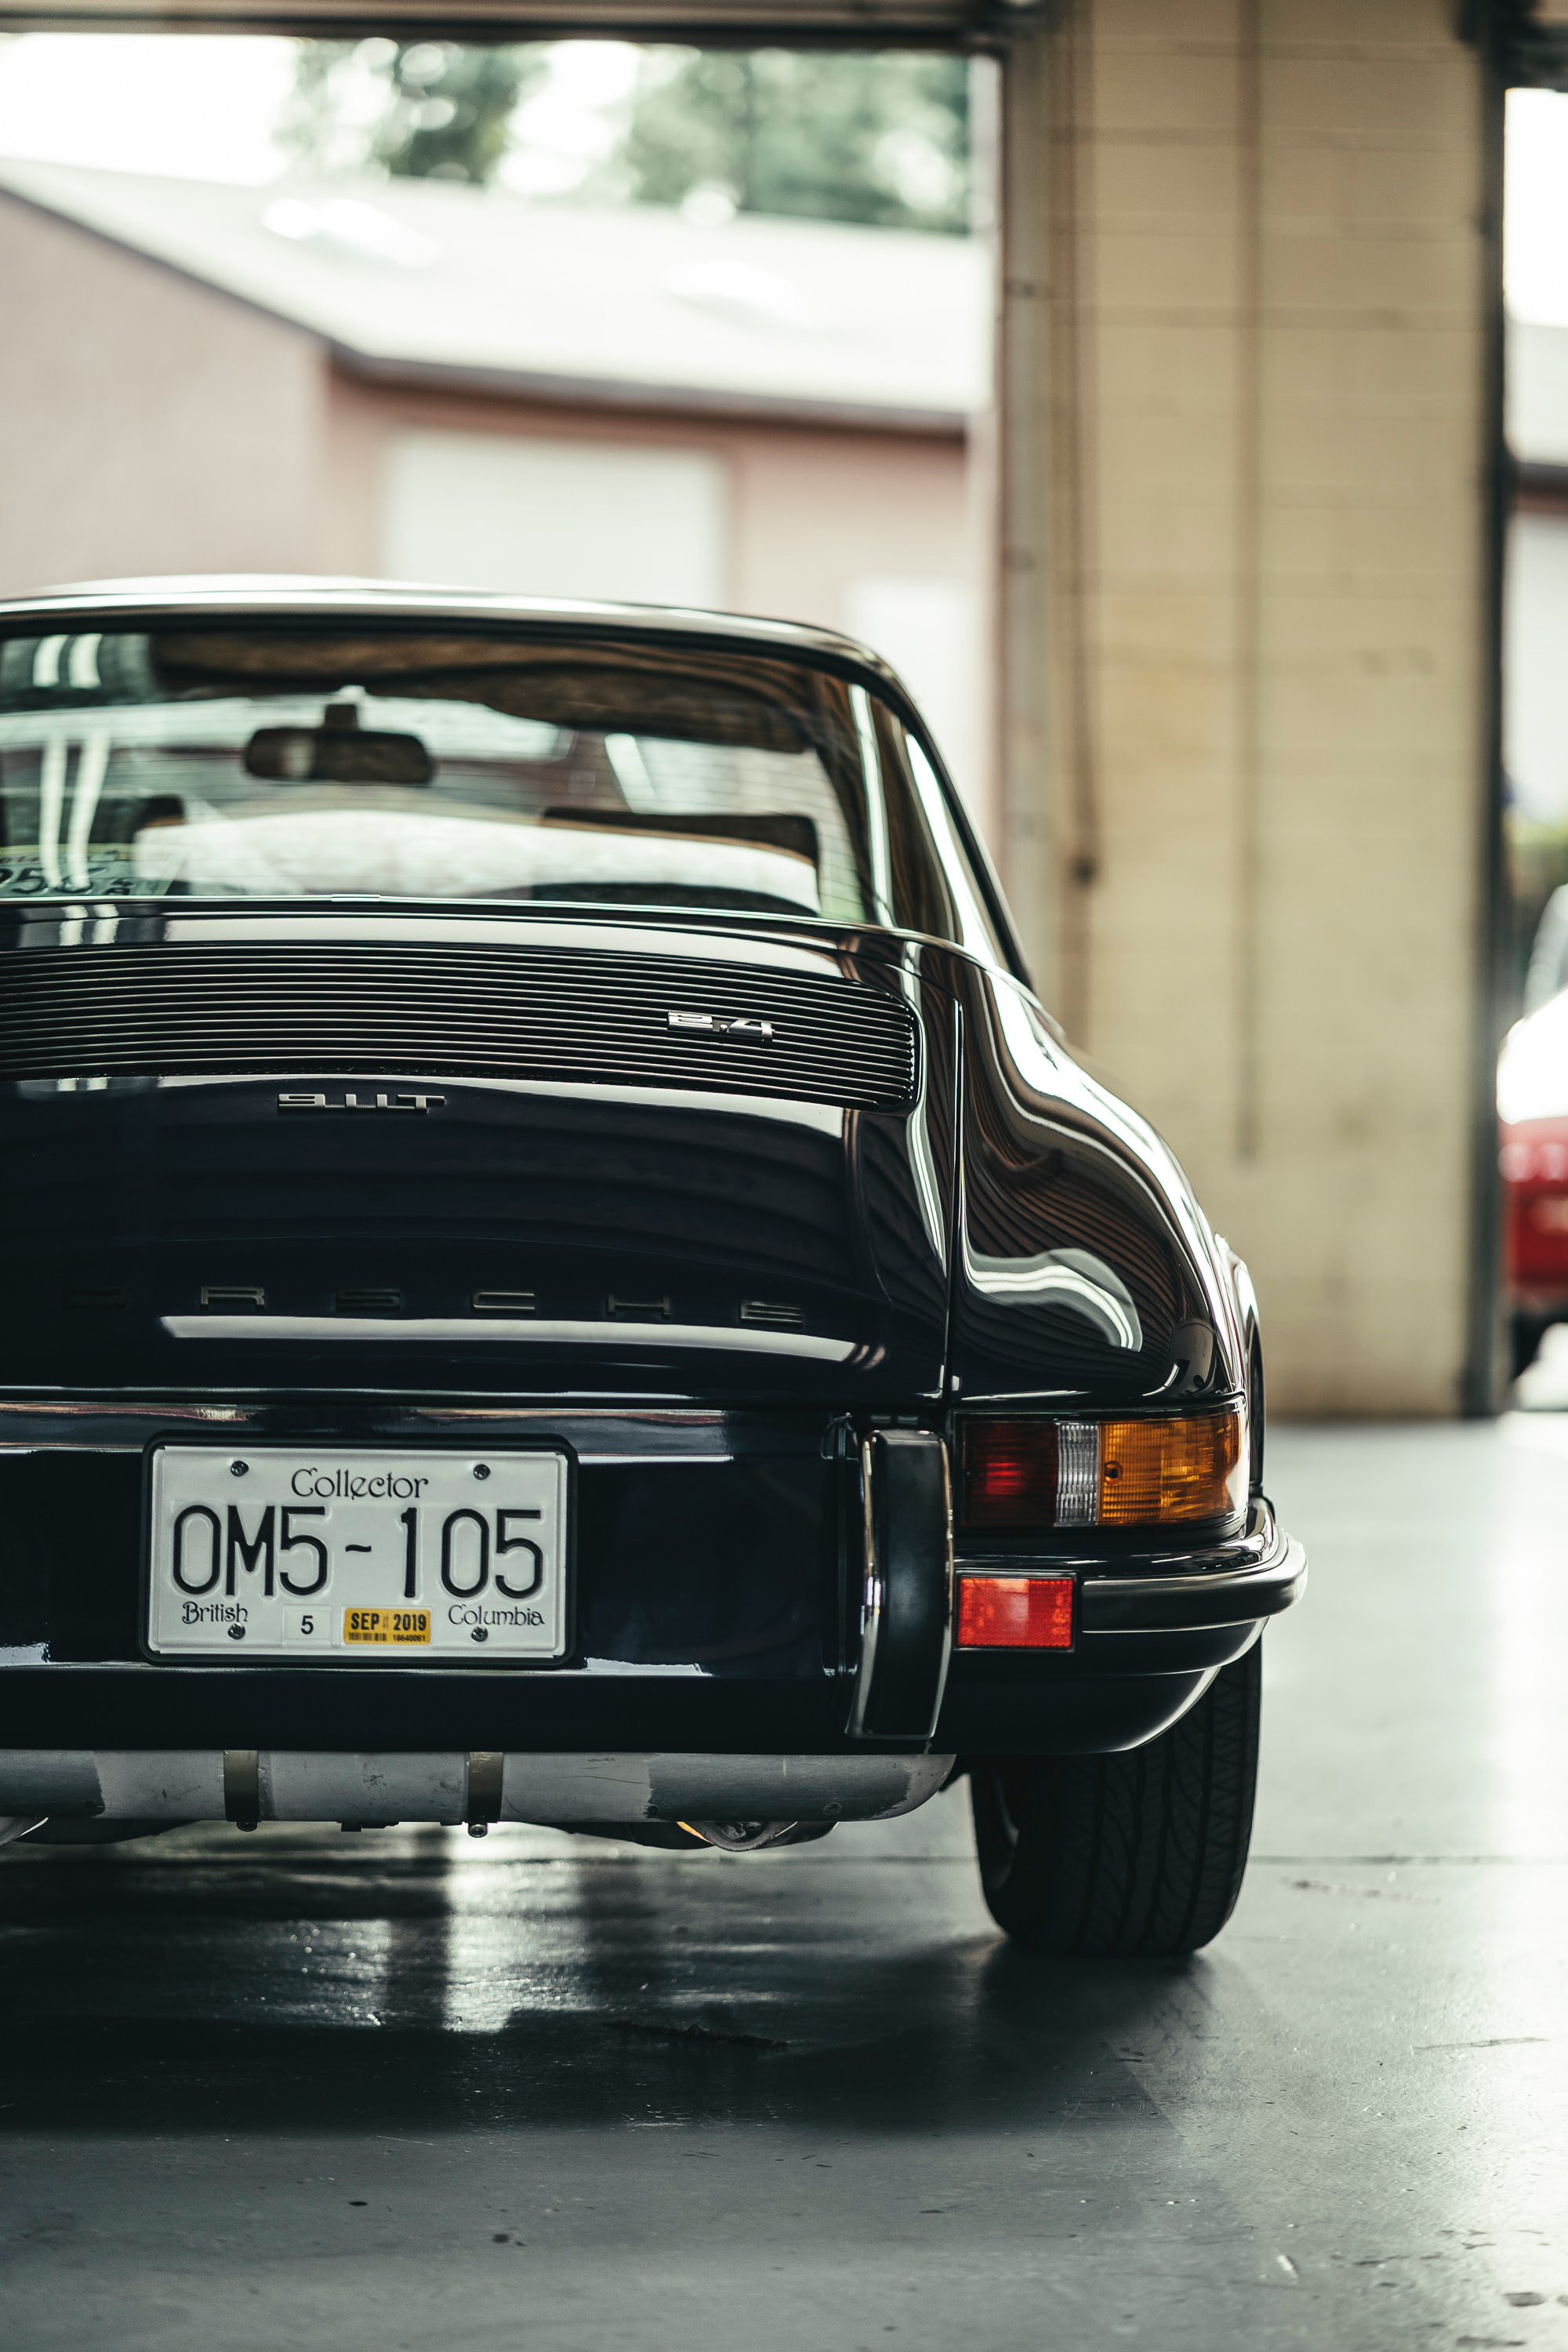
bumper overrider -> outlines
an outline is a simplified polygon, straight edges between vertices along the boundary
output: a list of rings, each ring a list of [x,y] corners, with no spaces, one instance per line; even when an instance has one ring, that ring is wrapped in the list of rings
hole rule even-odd
[[[642,1835],[654,1843],[756,1844],[913,1810],[972,1755],[1098,1753],[1136,1747],[1173,1723],[1302,1590],[1307,1562],[1261,1496],[1221,1531],[1162,1529],[1160,1548],[1091,1526],[1028,1539],[955,1530],[950,1443],[914,1427],[854,1430],[845,1416],[636,1409],[484,1415],[484,1445],[550,1441],[571,1450],[577,1486],[573,1646],[544,1667],[176,1664],[149,1656],[139,1579],[148,1458],[160,1443],[189,1442],[212,1407],[10,1406],[0,1468],[0,1838],[45,1821],[90,1835],[195,1821],[525,1822]],[[218,1444],[301,1442],[301,1409],[223,1408]],[[395,1406],[355,1429],[389,1445],[430,1442],[430,1415]],[[444,1412],[441,1436],[468,1416]]]

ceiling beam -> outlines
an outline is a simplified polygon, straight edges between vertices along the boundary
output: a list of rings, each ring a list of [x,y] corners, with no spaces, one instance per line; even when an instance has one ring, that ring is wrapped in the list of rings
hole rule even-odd
[[[584,37],[755,46],[777,44],[879,47],[898,44],[997,47],[1012,31],[1049,12],[1054,0],[160,0],[155,8],[145,0],[0,0],[0,32],[113,29],[119,31],[263,32],[309,37],[363,37],[373,34],[484,41]]]

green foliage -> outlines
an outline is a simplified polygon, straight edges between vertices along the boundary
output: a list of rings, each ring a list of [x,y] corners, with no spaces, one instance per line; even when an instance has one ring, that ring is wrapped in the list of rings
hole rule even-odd
[[[618,158],[635,201],[676,205],[698,189],[721,191],[742,211],[962,232],[968,226],[968,78],[964,60],[943,54],[686,50],[649,55]]]
[[[406,43],[374,37],[364,41],[300,41],[292,100],[279,136],[303,168],[321,177],[380,168],[394,175],[453,179],[480,185],[489,183],[509,147],[510,120],[518,105],[544,76],[548,52],[541,44],[488,47],[434,41]]]
[[[961,233],[969,226],[968,66],[945,54],[647,47],[633,91],[606,111],[608,150],[572,192],[582,199],[677,205],[694,196],[717,208]],[[301,41],[292,104],[282,134],[303,168],[320,176],[368,170],[489,184],[518,139],[517,109],[549,82],[556,44],[492,46],[375,38],[358,42]]]
[[[538,45],[489,48],[441,42],[400,44],[389,68],[390,103],[374,141],[373,156],[394,175],[456,179],[484,185],[492,178],[510,144],[510,118],[529,89],[542,79],[546,68]]]
[[[331,170],[338,160],[334,153],[342,109],[342,85],[359,45],[347,41],[305,40],[298,43],[292,96],[279,128],[279,141],[304,169],[321,173]]]

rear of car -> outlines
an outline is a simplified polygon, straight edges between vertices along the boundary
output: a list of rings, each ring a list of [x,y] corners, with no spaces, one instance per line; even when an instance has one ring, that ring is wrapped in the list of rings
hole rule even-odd
[[[1073,1801],[1099,1804],[1126,1750],[1152,1764],[1196,1737],[1213,1793],[1215,1709],[1242,1727],[1205,1880],[1116,1918],[1139,1948],[1188,1948],[1221,1924],[1244,1860],[1255,1754],[1257,1633],[1304,1572],[1261,1494],[1261,1360],[1246,1270],[1213,1237],[1160,1140],[1072,1064],[1028,991],[994,884],[902,688],[858,647],[780,625],[383,589],[154,583],[0,608],[0,1171],[14,1258],[1,1353],[0,1805],[14,1832],[115,1837],[201,1818],[547,1822],[671,1846],[753,1848],[909,1810],[969,1769],[992,1906],[1023,1940],[1108,1949],[1103,1869],[1081,1901],[1046,1856]]]

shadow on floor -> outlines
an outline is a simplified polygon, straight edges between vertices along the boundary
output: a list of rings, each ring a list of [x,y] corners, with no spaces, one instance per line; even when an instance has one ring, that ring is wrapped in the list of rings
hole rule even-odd
[[[265,1864],[33,1864],[0,1874],[0,1986],[13,2030],[0,2105],[0,2135],[24,2130],[343,2132],[750,2120],[854,2130],[920,2125],[951,2131],[1152,2112],[1135,2070],[1173,2015],[1205,2006],[1205,1962],[1080,1967],[1030,1958],[972,1927],[968,1874],[943,1862],[784,1874],[667,1860],[483,1873],[478,1908],[457,1917],[439,1854],[343,1864],[329,1851]],[[384,1923],[376,1982],[330,1965],[374,1921]],[[489,1998],[452,1993],[456,1935],[463,1985]]]

